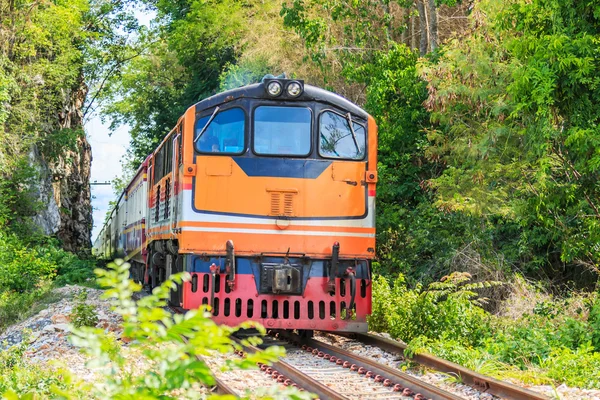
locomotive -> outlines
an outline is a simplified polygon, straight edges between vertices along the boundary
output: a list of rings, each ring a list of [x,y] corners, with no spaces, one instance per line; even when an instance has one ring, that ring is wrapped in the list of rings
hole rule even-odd
[[[266,77],[259,83],[219,93],[190,107],[156,149],[145,160],[120,197],[94,244],[94,254],[103,259],[123,258],[129,262],[132,278],[152,289],[172,274],[187,270],[192,278],[171,292],[170,303],[186,310],[210,304],[215,322],[232,326],[251,319],[271,329],[367,332],[367,317],[371,312],[371,264],[375,254],[375,198],[377,178],[377,127],[374,119],[362,109],[341,96],[298,80]]]

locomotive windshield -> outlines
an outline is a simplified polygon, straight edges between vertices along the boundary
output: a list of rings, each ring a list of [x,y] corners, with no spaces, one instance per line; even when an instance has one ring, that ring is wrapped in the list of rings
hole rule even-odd
[[[244,144],[245,112],[240,108],[233,108],[216,113],[211,122],[211,114],[197,120],[195,127],[195,135],[197,139],[196,148],[199,152],[210,153],[221,153],[238,154],[243,152],[245,148]],[[202,135],[198,137],[204,128]]]
[[[319,151],[321,156],[329,158],[336,158],[360,160],[364,158],[365,152],[365,130],[363,126],[354,122],[350,119],[341,115],[330,111],[326,111],[320,115],[320,124],[319,128],[320,132]],[[353,129],[350,128],[350,120],[353,124]]]
[[[256,108],[254,116],[254,149],[255,153],[263,155],[272,155],[305,156],[309,154],[311,149],[311,109],[299,107],[261,106]]]

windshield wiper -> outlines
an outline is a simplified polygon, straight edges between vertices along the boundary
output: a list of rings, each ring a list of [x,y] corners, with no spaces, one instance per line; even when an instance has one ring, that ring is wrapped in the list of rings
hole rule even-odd
[[[205,125],[199,133],[197,137],[195,138],[193,143],[195,144],[200,137],[204,134],[210,124],[214,119],[215,118],[218,111],[219,111],[219,107],[217,106],[209,119]]]
[[[349,124],[355,146],[356,147],[357,155],[360,154],[360,150],[358,142],[353,126],[353,122],[350,113],[347,113],[346,118]]]

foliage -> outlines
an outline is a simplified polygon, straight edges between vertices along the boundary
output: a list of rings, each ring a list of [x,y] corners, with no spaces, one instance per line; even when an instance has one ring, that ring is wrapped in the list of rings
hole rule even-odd
[[[37,286],[54,278],[56,274],[57,267],[52,258],[52,254],[48,253],[45,248],[31,248],[24,243],[14,234],[4,234],[0,231],[0,291],[14,291],[21,292],[33,289]]]
[[[16,233],[6,232],[0,229],[0,330],[30,314],[34,305],[48,297],[52,285],[77,284],[91,284],[90,280],[93,276],[93,268],[96,261],[83,259],[61,249],[57,240],[34,235],[27,240],[21,239]]]
[[[413,289],[408,289],[404,276],[400,275],[395,281],[392,288],[382,276],[377,276],[373,282],[374,295],[373,300],[373,312],[369,320],[370,328],[387,332],[406,341],[410,341],[420,336],[435,338],[443,338],[449,340],[460,340],[466,343],[474,344],[482,340],[488,327],[488,321],[489,317],[481,307],[482,302],[486,299],[480,299],[475,291],[480,289],[501,285],[497,282],[470,283],[470,275],[463,273],[454,273],[444,278],[443,282],[432,283],[426,290],[420,285]]]
[[[0,350],[0,393],[3,399],[28,398],[41,398],[39,397],[25,397],[28,394],[35,394],[44,398],[53,397],[58,392],[68,390],[75,397],[81,396],[85,397],[84,393],[78,390],[71,380],[68,371],[58,368],[50,369],[41,367],[35,364],[28,362],[24,354],[27,349],[27,340],[23,340],[19,345],[13,346],[6,350]],[[18,397],[20,395],[24,397]]]
[[[426,291],[419,285],[414,289],[408,289],[402,275],[395,282],[392,288],[382,276],[376,276],[373,282],[373,313],[369,320],[370,329],[385,331],[408,342],[406,354],[409,358],[418,353],[427,352],[486,374],[503,379],[511,378],[535,384],[565,383],[570,386],[600,388],[597,371],[600,349],[593,346],[597,341],[597,313],[599,301],[597,295],[572,295],[571,299],[549,298],[532,305],[531,310],[517,317],[493,315],[481,308],[481,301],[474,291],[499,284],[495,282],[476,284],[469,282],[469,276],[463,273],[454,273],[442,282],[433,283]]]
[[[219,77],[227,65],[235,61],[236,50],[235,45],[246,28],[242,21],[253,7],[246,9],[236,0],[174,2],[162,1],[143,1],[156,9],[157,15],[155,28],[140,35],[139,45],[144,51],[124,65],[122,69],[108,80],[105,91],[100,94],[104,115],[110,117],[112,128],[125,123],[131,126],[131,149],[134,160],[134,170],[173,127],[186,109],[196,102],[214,93],[219,84]]]
[[[241,327],[254,327],[264,334],[264,328],[248,323],[236,328],[216,325],[210,318],[210,314],[204,309],[190,311],[184,315],[180,314],[173,315],[165,309],[170,290],[190,278],[189,274],[172,275],[161,286],[154,289],[152,294],[135,301],[131,296],[142,287],[129,280],[129,265],[119,260],[108,266],[108,270],[96,269],[100,285],[107,287],[104,297],[114,300],[114,310],[123,317],[123,337],[131,341],[127,349],[120,347],[112,333],[107,334],[104,330],[86,327],[73,330],[72,343],[83,348],[92,358],[89,365],[100,368],[103,375],[102,384],[92,386],[90,395],[105,399],[131,397],[151,399],[179,398],[188,396],[197,390],[194,384],[213,385],[215,381],[210,369],[198,356],[209,355],[211,351],[228,353],[238,346],[231,341],[230,335]],[[259,353],[248,354],[246,358],[231,360],[228,367],[254,368],[257,362],[272,362],[282,355],[282,348],[271,347]],[[127,358],[133,352],[139,361],[132,367]],[[260,340],[255,338],[247,340],[255,344]],[[74,398],[68,393],[62,393],[67,398]],[[139,365],[147,366],[140,370]]]
[[[441,277],[448,271],[454,252],[466,242],[471,242],[481,235],[481,226],[475,219],[455,213],[442,213],[432,205],[432,197],[428,190],[427,181],[439,175],[443,169],[428,160],[425,153],[428,145],[427,130],[429,123],[429,114],[422,105],[427,97],[426,83],[419,78],[417,71],[418,54],[404,45],[391,45],[390,50],[374,53],[373,60],[350,72],[353,80],[366,84],[367,92],[365,108],[377,121],[379,130],[378,167],[379,180],[377,194],[378,272],[391,276],[401,273],[406,274],[409,280],[430,281]]]
[[[488,217],[493,216],[512,221],[519,226],[519,256],[523,262],[534,261],[537,253],[547,265],[562,262],[592,266],[599,260],[595,246],[600,236],[597,200],[600,196],[596,183],[598,168],[598,111],[595,104],[600,98],[598,83],[599,58],[597,51],[600,26],[595,9],[588,3],[548,0],[530,2],[515,0],[507,2],[485,1],[476,6],[471,34],[446,46],[437,64],[424,63],[421,70],[428,82],[429,96],[426,103],[438,128],[428,133],[432,145],[427,151],[429,157],[448,166],[441,176],[430,181],[436,192],[437,204],[441,209]]]
[[[583,345],[575,350],[568,348],[560,348],[554,349],[548,358],[542,362],[542,367],[548,370],[547,374],[551,378],[557,381],[564,381],[570,386],[586,388],[600,388],[600,352],[595,351],[590,345]]]
[[[96,260],[86,259],[81,256],[77,256],[71,253],[64,252],[62,255],[64,256],[63,261],[58,263],[57,272],[57,276],[54,282],[55,286],[74,285],[80,285],[92,287],[96,286],[94,279],[93,271],[96,266]]]
[[[88,297],[88,293],[85,289],[75,296],[75,305],[71,314],[71,321],[74,327],[79,328],[86,326],[89,327],[95,327],[98,322],[98,316],[95,310],[94,306],[85,303]]]
[[[10,325],[29,316],[35,304],[45,299],[50,290],[50,284],[44,284],[30,291],[19,293],[21,292],[9,291],[0,291],[0,333]]]
[[[260,82],[263,77],[273,71],[273,69],[265,58],[256,58],[258,59],[243,60],[236,64],[229,64],[224,67],[224,70],[219,79],[219,90],[223,91],[251,84]]]
[[[6,145],[2,152],[4,157],[0,157],[0,172],[7,173],[6,168],[13,157],[17,158],[27,151],[32,144],[38,143],[53,130],[60,126],[59,110],[63,109],[71,94],[80,84],[80,73],[82,64],[80,46],[85,39],[84,16],[88,9],[87,0],[63,1],[59,0],[48,4],[31,4],[25,1],[13,1],[0,7],[0,46],[3,50],[0,54],[0,62],[3,72],[0,76],[0,92],[5,101],[0,102],[1,139]]]
[[[7,230],[17,233],[22,236],[31,234],[33,228],[27,218],[34,215],[40,208],[41,204],[35,200],[33,186],[36,182],[38,176],[34,168],[29,165],[27,159],[21,157],[10,161],[7,166],[11,168],[11,174],[3,174],[0,169],[0,176],[4,176],[0,181],[0,230]]]
[[[43,154],[46,156],[49,161],[56,161],[67,151],[76,151],[79,139],[85,135],[83,129],[79,128],[64,128],[52,133],[45,138],[41,146]]]

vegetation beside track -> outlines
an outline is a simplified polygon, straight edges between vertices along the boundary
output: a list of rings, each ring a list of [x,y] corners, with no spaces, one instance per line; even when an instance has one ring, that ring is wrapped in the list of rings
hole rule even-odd
[[[115,311],[123,317],[123,334],[117,338],[114,333],[90,326],[71,327],[72,334],[70,341],[90,357],[89,365],[98,372],[98,380],[83,382],[69,373],[68,368],[48,367],[43,369],[29,363],[23,355],[27,345],[16,346],[6,351],[0,351],[0,395],[7,399],[20,398],[52,398],[73,399],[86,398],[109,399],[136,398],[152,399],[187,398],[193,399],[207,397],[207,393],[200,387],[215,385],[213,373],[199,356],[206,356],[213,352],[226,354],[242,348],[229,337],[239,328],[254,328],[264,335],[265,329],[250,322],[235,328],[216,325],[204,309],[191,311],[185,314],[174,314],[166,309],[167,301],[171,289],[175,283],[190,278],[185,274],[173,275],[151,294],[135,301],[132,296],[142,288],[129,279],[129,265],[118,259],[106,269],[97,269],[98,284],[106,289],[103,297],[112,300]],[[257,363],[272,363],[285,353],[281,347],[270,347],[257,353],[249,354],[244,358],[232,357],[223,368],[258,368]],[[307,399],[315,397],[290,388],[265,397],[273,399]],[[242,343],[259,344],[261,339],[247,338]],[[231,396],[210,395],[215,399],[231,399]]]
[[[469,274],[455,272],[441,282],[434,283],[426,287],[419,285],[413,289],[409,288],[405,279],[401,274],[392,284],[380,275],[374,281],[373,315],[370,320],[370,328],[375,331],[386,332],[409,343],[406,354],[427,352],[492,377],[515,380],[531,384],[567,385],[573,387],[600,389],[600,297],[594,293],[572,293],[567,297],[554,297],[520,278],[512,282],[509,296],[496,307],[498,311],[493,314],[483,309],[487,300],[477,293],[499,287],[497,282],[472,283]]]

